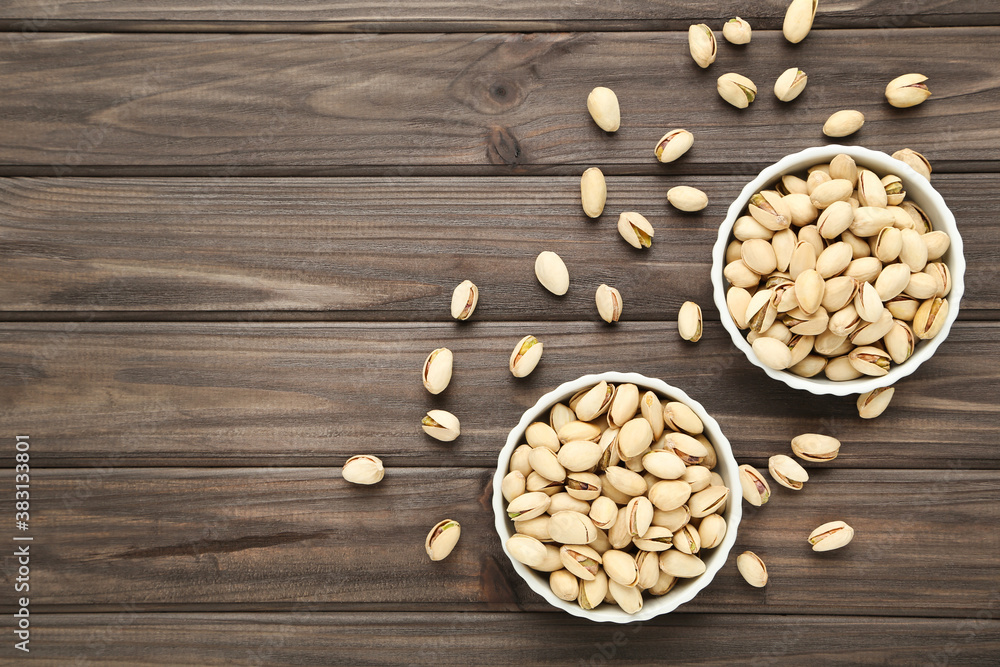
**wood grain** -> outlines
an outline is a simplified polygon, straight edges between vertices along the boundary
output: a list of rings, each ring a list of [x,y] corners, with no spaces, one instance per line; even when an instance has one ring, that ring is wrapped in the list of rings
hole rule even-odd
[[[450,291],[464,278],[472,279],[482,289],[476,320],[590,320],[595,317],[594,290],[601,282],[614,285],[624,294],[626,320],[670,320],[685,299],[701,302],[706,317],[715,317],[710,279],[711,254],[719,223],[749,177],[611,176],[606,214],[596,222],[585,218],[579,204],[579,177],[231,178],[109,178],[0,178],[0,317],[8,319],[44,316],[80,319],[199,317],[245,321],[274,319],[450,321]],[[1000,239],[993,202],[982,193],[1000,190],[1000,174],[944,175],[934,177],[934,184],[957,215],[965,244],[967,290],[959,315],[964,319],[995,318],[1000,311],[1000,271],[995,255]],[[568,264],[573,282],[568,296],[556,300],[538,285],[531,267],[541,249],[557,250]],[[644,212],[658,232],[652,249],[640,252],[626,245],[616,231],[617,214],[624,209]],[[665,191],[677,183],[699,186],[709,195],[710,207],[696,215],[682,214],[666,204]]]
[[[850,664],[987,664],[1000,648],[1000,624],[993,615],[979,619],[861,618],[826,616],[793,617],[674,613],[642,623],[624,626],[592,623],[557,614],[447,613],[333,613],[313,611],[263,614],[137,614],[126,608],[115,614],[39,615],[34,631],[47,659],[68,661],[81,659],[142,665],[183,664],[220,665],[248,662],[273,665],[468,665],[468,655],[475,654],[475,665],[630,664],[653,664],[651,656],[669,655],[671,664],[730,665],[736,662],[755,665]]]
[[[83,476],[76,470],[37,470],[32,477],[33,523],[32,574],[45,583],[32,597],[33,611],[116,611],[123,605],[142,611],[278,610],[335,609],[551,610],[515,573],[500,548],[490,504],[490,470],[427,468],[389,469],[383,482],[371,488],[344,483],[335,468],[265,469],[105,469]],[[936,470],[902,471],[815,470],[807,489],[799,493],[777,489],[768,506],[746,513],[730,560],[713,582],[684,611],[751,614],[844,614],[972,616],[1000,600],[995,566],[1000,532],[968,528],[1000,521],[1000,471]],[[462,542],[445,562],[432,563],[423,552],[426,530],[445,516],[462,522]],[[835,518],[846,519],[857,532],[850,547],[822,555],[812,552],[805,538],[814,527]],[[734,567],[735,555],[751,548],[768,563],[770,583],[764,591],[748,587]]]
[[[940,171],[997,171],[1000,140],[1000,53],[994,48],[1000,27],[872,31],[860,30],[814,31],[802,48],[788,44],[777,31],[758,31],[752,49],[729,53],[708,73],[691,62],[685,33],[610,33],[358,35],[20,34],[0,35],[0,88],[7,93],[0,99],[0,173],[7,175],[355,175],[580,173],[582,166],[600,165],[610,173],[753,173],[786,154],[825,141],[819,129],[830,113],[848,104],[864,112],[868,122],[853,141],[890,152],[908,145],[932,157]],[[916,63],[929,78],[934,98],[917,108],[897,111],[883,101],[884,83]],[[596,82],[614,87],[623,103],[623,129],[609,137],[595,126],[585,110],[585,92]],[[726,69],[736,69],[756,80],[762,93],[751,109],[739,112],[716,95],[714,80]],[[679,125],[695,132],[696,147],[676,166],[662,167],[651,157],[652,146],[665,130]],[[781,104],[769,93],[773,80],[793,59],[811,76],[808,91],[791,105]],[[870,54],[871,67],[858,68],[857,52]]]
[[[996,323],[961,323],[928,363],[900,383],[891,408],[876,421],[860,420],[853,398],[820,397],[794,390],[768,378],[739,352],[718,323],[707,323],[704,338],[695,346],[680,340],[674,323],[622,323],[613,329],[596,322],[555,324],[528,323],[451,325],[365,324],[5,324],[0,330],[2,369],[0,432],[29,432],[43,444],[32,455],[36,466],[146,466],[337,465],[358,452],[375,453],[392,466],[494,466],[496,454],[523,412],[545,392],[585,374],[607,370],[635,371],[673,383],[701,402],[719,422],[740,458],[765,467],[768,456],[787,451],[791,438],[803,432],[824,432],[838,437],[844,445],[836,466],[856,468],[996,468],[1000,451],[993,445],[1000,393],[997,359],[1000,329]],[[435,398],[425,391],[418,376],[428,352],[443,345],[455,351],[455,374],[448,390]],[[530,377],[516,381],[506,368],[511,347],[529,331],[546,345],[542,362]],[[452,445],[441,444],[422,433],[418,420],[431,408],[449,409],[462,420],[463,435]]]

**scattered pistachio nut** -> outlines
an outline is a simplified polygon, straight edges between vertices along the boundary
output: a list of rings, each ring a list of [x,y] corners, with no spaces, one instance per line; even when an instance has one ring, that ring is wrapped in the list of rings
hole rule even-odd
[[[595,123],[603,130],[607,132],[616,132],[620,126],[620,108],[618,98],[612,90],[606,87],[595,87],[588,96],[587,103],[588,110]]]
[[[624,212],[619,216],[618,227],[619,233],[624,240],[632,246],[639,249],[651,247],[654,234],[654,230],[652,226],[646,218],[640,214],[635,212]]]
[[[474,311],[478,303],[479,293],[477,286],[472,282],[468,280],[464,280],[454,289],[451,304],[451,314],[454,319],[462,321],[468,320]]]
[[[821,552],[841,548],[845,546],[851,542],[854,536],[854,529],[846,523],[838,520],[823,524],[811,532],[809,536],[808,541],[812,546],[813,551]]]
[[[451,442],[458,438],[460,434],[460,423],[457,417],[451,413],[443,410],[435,409],[427,412],[426,416],[421,419],[421,426],[424,432],[436,439],[443,442]]]
[[[890,386],[875,389],[860,395],[857,401],[857,407],[860,417],[864,419],[872,419],[881,415],[887,408],[894,394],[895,388]]]
[[[899,108],[907,108],[918,105],[927,99],[932,94],[924,82],[928,79],[923,74],[912,73],[900,76],[890,81],[885,90],[885,96],[890,105]]]
[[[740,573],[746,582],[757,588],[762,588],[767,584],[768,576],[766,566],[760,557],[752,551],[746,551],[737,557],[737,566]]]
[[[715,36],[709,27],[705,24],[696,24],[689,27],[688,35],[689,49],[692,57],[698,66],[702,68],[707,68],[715,61],[717,53],[717,45]]]
[[[699,305],[691,301],[686,301],[681,307],[678,314],[678,330],[682,339],[692,342],[698,342],[702,335],[702,313]]]
[[[826,136],[838,138],[848,136],[858,131],[863,125],[865,120],[864,116],[861,112],[854,110],[841,110],[833,114],[828,118],[823,127],[823,132]]]
[[[620,292],[616,289],[605,284],[601,284],[596,291],[595,297],[596,305],[600,316],[606,323],[613,323],[619,321],[622,311],[622,300]]]
[[[808,78],[804,72],[796,67],[792,67],[784,71],[777,79],[774,86],[774,93],[779,100],[785,102],[790,102],[799,96],[803,91],[807,83]]]
[[[805,482],[809,480],[808,474],[803,467],[794,460],[786,455],[781,454],[769,457],[768,468],[773,479],[781,485],[792,490],[801,490]]]
[[[810,33],[818,5],[818,0],[792,0],[787,8],[782,27],[784,38],[793,44],[801,42]]]
[[[727,21],[723,27],[723,37],[730,43],[736,45],[742,45],[747,44],[751,41],[752,33],[752,29],[749,23],[740,17],[736,17]]]
[[[753,506],[759,507],[768,502],[770,495],[770,488],[766,480],[758,470],[750,465],[744,464],[739,467],[739,475],[744,499]]]
[[[686,212],[695,212],[704,209],[708,204],[708,197],[704,192],[696,188],[689,186],[676,186],[668,190],[667,197],[669,203],[679,210]]]
[[[757,91],[755,84],[748,78],[735,73],[726,73],[718,78],[717,83],[717,89],[721,97],[730,104],[740,109],[745,109],[754,101]]]
[[[534,266],[536,278],[545,289],[558,296],[565,295],[568,290],[570,278],[567,267],[559,255],[551,251],[543,251],[536,258]]]
[[[837,458],[841,444],[839,440],[830,436],[812,433],[807,433],[794,437],[791,441],[791,448],[794,454],[803,460],[815,462],[828,462]]]
[[[432,561],[439,561],[451,554],[461,535],[461,528],[459,522],[451,519],[446,519],[435,525],[428,534],[425,543],[425,550]]]
[[[668,163],[677,159],[687,152],[693,145],[694,138],[692,133],[684,129],[675,129],[666,133],[657,143],[653,152],[660,163]]]
[[[605,178],[602,171],[596,167],[590,167],[584,171],[581,177],[581,199],[584,212],[589,218],[598,218],[602,214],[607,198],[607,187]]]
[[[515,377],[520,378],[525,377],[533,371],[541,359],[543,348],[542,344],[534,335],[528,335],[521,339],[514,348],[510,357],[509,366],[510,371]]]
[[[427,391],[435,395],[439,394],[447,388],[452,377],[453,369],[453,353],[447,348],[438,348],[430,353],[424,363],[422,371],[423,384]]]
[[[342,475],[345,481],[355,484],[364,485],[372,485],[381,481],[384,476],[384,469],[381,460],[377,457],[370,455],[357,455],[349,458],[345,463],[342,469]]]

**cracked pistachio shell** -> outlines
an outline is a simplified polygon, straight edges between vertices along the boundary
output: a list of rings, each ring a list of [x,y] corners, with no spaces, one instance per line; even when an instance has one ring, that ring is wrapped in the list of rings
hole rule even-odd
[[[701,549],[701,543],[699,531],[694,526],[687,524],[679,529],[672,537],[672,544],[674,548],[682,553],[689,554],[697,554]]]
[[[825,209],[837,201],[841,201],[848,202],[854,189],[852,183],[846,179],[830,179],[817,185],[810,193],[810,199],[813,205],[818,209]]]
[[[893,152],[892,157],[905,163],[918,173],[928,180],[930,180],[932,168],[928,160],[920,153],[911,149],[908,148]]]
[[[824,372],[828,379],[836,382],[852,380],[861,377],[863,374],[853,367],[846,353],[845,355],[830,359],[825,367]]]
[[[590,505],[587,501],[571,495],[568,490],[563,492],[557,493],[550,497],[550,503],[547,510],[548,514],[554,514],[561,511],[572,511],[589,514]],[[574,475],[578,475],[582,473],[574,473]]]
[[[752,29],[749,23],[740,17],[736,17],[727,21],[723,26],[723,37],[730,43],[736,45],[743,45],[751,42],[752,33]]]
[[[743,496],[746,501],[752,505],[756,506],[760,506],[768,502],[770,495],[770,488],[766,480],[761,473],[752,466],[744,464],[739,467],[739,476],[743,492]]]
[[[890,264],[884,268],[878,276],[874,284],[876,290],[880,299],[884,302],[888,301],[902,293],[909,283],[911,271],[906,264]]]
[[[678,329],[680,337],[685,340],[692,342],[697,342],[701,339],[702,333],[702,313],[699,305],[691,301],[686,301],[681,307],[678,314]]]
[[[549,531],[553,541],[562,544],[581,545],[590,543],[597,539],[597,528],[586,514],[573,511],[561,511],[551,515],[549,526]]]
[[[826,242],[820,234],[817,224],[804,226],[798,230],[798,238],[799,242],[805,242],[811,244],[814,248],[817,258],[826,246]]]
[[[677,582],[677,578],[662,571],[661,569],[657,583],[649,589],[649,593],[654,596],[661,596],[670,592],[675,586]]]
[[[827,462],[836,459],[841,445],[839,440],[830,436],[812,433],[806,433],[795,437],[791,441],[791,447],[794,454],[804,460],[816,462]]]
[[[726,73],[718,78],[717,83],[717,89],[721,97],[731,105],[740,109],[745,109],[754,101],[757,91],[755,84],[748,78],[735,73]]]
[[[694,437],[705,447],[707,454],[703,459],[700,465],[712,470],[716,467],[718,460],[718,456],[713,444],[709,440],[704,434],[699,434]]]
[[[933,231],[923,234],[921,237],[927,247],[927,251],[928,261],[934,261],[939,259],[946,253],[950,246],[950,239],[946,233],[942,231]]]
[[[811,196],[816,189],[821,185],[832,180],[832,178],[828,171],[810,171],[806,181],[807,185],[807,193]]]
[[[886,350],[890,355],[893,362],[900,364],[904,362],[912,355],[916,342],[916,338],[911,328],[907,323],[900,320],[893,320],[893,324],[888,333],[886,333],[883,340]]]
[[[536,278],[545,289],[558,296],[564,295],[568,290],[570,278],[565,264],[559,255],[551,251],[543,251],[536,258],[534,266]]]
[[[520,471],[512,470],[503,478],[501,486],[502,495],[508,503],[521,495],[525,492],[525,477]]]
[[[780,454],[769,457],[768,469],[773,479],[782,486],[794,490],[801,490],[809,477],[805,469],[793,459],[786,455]]]
[[[784,275],[789,269],[791,258],[797,242],[797,238],[795,232],[789,228],[775,233],[771,240],[776,259],[776,269]]]
[[[918,233],[923,234],[933,231],[933,226],[925,211],[911,201],[903,201],[900,206],[910,217],[913,223],[913,227]]]
[[[665,433],[662,439],[663,446],[676,455],[687,465],[700,465],[708,455],[708,451],[705,445],[690,435],[683,433],[672,432],[670,433]]]
[[[732,286],[747,289],[754,288],[759,284],[761,276],[752,271],[740,258],[726,265],[723,271],[725,278],[729,281]]]
[[[705,563],[695,555],[683,553],[673,549],[660,553],[660,569],[667,574],[679,578],[691,578],[699,576],[705,572],[706,568]]]
[[[858,292],[853,302],[859,317],[863,320],[870,323],[878,321],[881,317],[884,311],[884,306],[874,286],[868,282],[864,282],[859,288]]]
[[[433,395],[439,394],[445,390],[450,382],[453,370],[453,353],[447,348],[438,348],[431,352],[425,361],[422,370],[423,386]]]
[[[600,318],[608,323],[613,323],[619,321],[622,311],[622,298],[620,293],[617,289],[602,283],[597,289],[595,295],[595,301]]]
[[[713,485],[692,495],[687,504],[692,518],[702,518],[714,513],[721,512],[726,505],[730,492],[729,488],[725,486],[719,486]]]
[[[737,566],[740,573],[746,582],[752,586],[758,588],[762,588],[767,585],[768,577],[767,568],[761,558],[751,551],[746,551],[737,557]]]
[[[641,550],[635,555],[635,560],[638,571],[637,589],[642,590],[647,590],[656,584],[661,573],[659,567],[659,559],[658,552],[653,552]]]
[[[859,170],[855,161],[852,157],[846,154],[839,154],[831,160],[829,167],[829,173],[832,179],[845,179],[851,182],[853,186],[857,186],[859,174]]]
[[[637,585],[638,581],[638,569],[634,558],[629,554],[623,551],[613,549],[602,554],[603,562],[603,567],[611,582],[616,582],[627,587],[633,587]]]
[[[628,513],[626,507],[620,507],[614,524],[608,532],[608,539],[613,548],[618,549],[624,549],[631,541],[633,536],[630,531],[628,519]],[[624,504],[626,505],[632,499],[628,499]],[[609,488],[609,485],[605,484],[605,489]]]
[[[911,323],[921,302],[907,295],[900,294],[883,303],[888,311],[897,319]]]
[[[519,472],[526,478],[532,471],[528,458],[532,447],[527,444],[520,444],[514,451],[511,456],[510,463],[510,470],[515,470]]]
[[[571,497],[583,501],[591,501],[597,499],[600,495],[602,488],[602,484],[600,478],[595,474],[588,472],[574,471],[568,473],[565,482],[566,493]],[[577,510],[585,513],[589,513],[589,509],[581,509]],[[581,444],[585,442],[589,445],[594,445],[588,441],[576,441]],[[567,460],[567,464],[573,464],[573,461]]]
[[[452,297],[450,311],[453,318],[462,321],[469,319],[475,309],[478,302],[479,294],[477,286],[469,280],[464,280],[454,289]]]
[[[549,585],[554,594],[560,599],[566,601],[574,601],[578,598],[580,589],[579,580],[565,569],[559,569],[551,573],[549,579]]]
[[[793,44],[801,42],[810,32],[818,5],[818,0],[791,0],[784,17],[782,31],[786,40]]]
[[[604,451],[599,444],[589,440],[579,440],[569,442],[562,446],[557,456],[558,462],[568,471],[579,473],[594,469],[600,461]],[[599,495],[599,491],[594,496]]]
[[[616,392],[608,412],[608,421],[610,426],[620,428],[627,422],[633,418],[639,409],[639,403],[640,397],[637,385],[626,383],[617,387]],[[621,433],[618,434],[620,439]]]
[[[451,442],[458,438],[460,434],[460,423],[457,417],[451,413],[443,410],[432,410],[427,412],[425,417],[421,419],[421,426],[424,432],[436,439],[443,442]]]
[[[531,536],[520,534],[516,534],[507,539],[505,545],[508,553],[516,560],[530,567],[534,567],[540,565],[546,560],[547,554],[546,545]]]
[[[747,308],[752,297],[746,289],[733,286],[727,291],[726,300],[730,316],[731,316],[739,329],[746,329],[748,325],[746,314]]]
[[[891,365],[891,359],[887,352],[879,348],[871,346],[863,346],[854,349],[848,356],[849,361],[854,368],[865,375],[876,377],[880,377],[887,374]]]
[[[813,336],[818,335],[827,329],[829,322],[829,314],[821,307],[813,314],[807,314],[798,307],[785,313],[781,320],[784,325],[788,327],[792,334]]]
[[[514,377],[521,378],[530,374],[535,368],[541,359],[543,348],[542,344],[534,335],[528,335],[521,339],[514,348],[511,354],[509,362],[509,368]]]
[[[693,144],[694,138],[692,133],[684,129],[675,129],[666,133],[657,143],[653,152],[660,163],[668,163],[677,159],[689,150]]]
[[[813,355],[807,355],[804,359],[797,364],[791,366],[788,370],[802,377],[813,377],[823,371],[827,364],[827,360],[821,356]]]
[[[643,606],[643,599],[641,591],[636,586],[626,586],[615,581],[609,578],[609,592],[615,603],[624,611],[629,614],[634,614],[640,612]]]
[[[891,387],[886,387],[878,388],[860,395],[857,401],[857,407],[860,417],[864,419],[872,419],[877,417],[883,413],[888,406],[894,394],[895,388]]]
[[[381,460],[377,457],[370,455],[357,455],[349,458],[345,463],[342,469],[342,475],[345,481],[355,484],[364,485],[372,485],[381,481],[384,476],[384,469]]]
[[[673,533],[668,528],[661,526],[651,525],[643,535],[634,537],[632,541],[634,545],[642,551],[651,552],[661,552],[670,549],[673,543]]]
[[[893,174],[888,174],[881,179],[881,183],[885,189],[887,196],[887,205],[898,205],[904,200],[906,195],[901,178]]]
[[[815,269],[809,269],[800,273],[795,282],[795,295],[800,309],[807,314],[811,315],[817,312],[821,306],[825,289],[825,282],[822,275]]]
[[[673,510],[665,511],[654,508],[654,516],[652,525],[662,527],[673,532],[691,521],[691,512],[687,505],[683,505]]]
[[[912,229],[916,227],[915,223],[909,212],[901,205],[891,205],[886,208],[893,214],[894,220],[893,226],[898,229]],[[909,203],[904,201],[900,204],[904,204]]]
[[[556,453],[561,445],[556,432],[550,425],[543,422],[534,422],[525,429],[525,439],[532,448],[539,447],[543,447],[551,450]]]
[[[701,465],[695,465],[686,468],[680,479],[690,484],[693,493],[700,491],[710,486],[711,472],[708,467]]]
[[[748,205],[748,210],[751,216],[767,229],[775,232],[787,228],[791,225],[792,215],[790,207],[781,195],[774,191],[765,190],[751,196]]]
[[[808,78],[804,72],[796,67],[792,67],[784,71],[777,79],[774,86],[774,93],[779,100],[785,102],[789,102],[798,97],[805,88]]]
[[[767,366],[775,370],[782,370],[786,369],[791,365],[792,357],[791,352],[785,344],[781,341],[773,338],[765,337],[760,337],[753,341],[752,346],[753,352],[760,361]]]
[[[928,77],[917,73],[912,73],[897,77],[888,83],[885,90],[885,96],[890,105],[899,108],[906,108],[919,105],[932,94],[925,83]]]
[[[610,529],[616,522],[618,514],[618,506],[613,500],[604,496],[594,499],[590,507],[590,510],[588,515],[597,527],[604,530]]]
[[[852,333],[849,337],[852,344],[864,346],[869,345],[874,345],[886,335],[892,328],[894,321],[890,312],[884,309],[880,313],[879,318],[874,322],[864,324]]]
[[[576,420],[565,423],[561,428],[557,430],[557,436],[562,444],[576,440],[586,440],[597,441],[601,438],[602,431],[601,427],[594,423]]]
[[[651,247],[654,234],[654,230],[652,226],[646,218],[640,214],[635,212],[624,212],[619,216],[618,226],[618,230],[621,237],[628,243],[635,248],[641,249]]]
[[[947,265],[942,262],[931,262],[925,267],[924,273],[931,275],[938,287],[935,296],[943,298],[950,292],[951,286],[951,275]]]
[[[586,610],[590,610],[595,608],[605,601],[608,594],[608,578],[603,569],[599,569],[595,576],[589,580],[585,579],[580,581],[578,603],[580,607]]]
[[[852,541],[854,534],[853,528],[843,521],[833,521],[821,525],[810,533],[808,540],[812,546],[813,550],[818,552],[827,551],[844,547]]]
[[[690,406],[678,401],[671,401],[664,404],[663,412],[664,422],[672,429],[685,432],[694,435],[701,434],[704,430],[704,426],[702,421]]]
[[[708,206],[708,197],[702,190],[689,186],[676,186],[669,189],[667,193],[667,199],[669,203],[680,211],[689,212],[696,212],[702,210]]]
[[[654,439],[658,439],[662,435],[664,428],[663,407],[659,399],[655,393],[651,391],[647,391],[642,396],[640,400],[640,415],[650,423],[653,433]]]
[[[822,238],[830,240],[838,237],[849,229],[854,220],[854,211],[849,202],[838,200],[827,206],[819,217],[817,223],[817,230]]]
[[[627,421],[620,429],[618,437],[618,449],[623,459],[629,459],[640,455],[652,444],[653,438],[652,428],[648,421],[640,417]]]
[[[530,493],[533,492],[542,492],[551,497],[558,494],[563,491],[563,482],[550,480],[539,474],[538,472],[533,471],[526,477],[526,491]]]
[[[622,493],[631,498],[645,493],[647,489],[646,483],[641,474],[619,466],[611,466],[606,471],[606,477],[609,484]]]
[[[769,241],[761,239],[751,239],[744,242],[741,248],[741,257],[743,261],[750,269],[759,274],[765,275],[775,271],[777,264],[776,256],[772,245]]]
[[[629,534],[632,538],[645,534],[651,525],[654,509],[652,504],[648,498],[644,496],[639,496],[634,498],[627,504],[625,518]]]
[[[880,179],[874,172],[866,169],[859,170],[857,189],[857,193],[859,204],[866,207],[876,207],[883,208],[887,206],[887,194],[885,188]]]
[[[428,534],[425,541],[425,550],[432,561],[440,561],[447,557],[455,547],[461,535],[461,528],[459,522],[447,518],[435,525]]]
[[[912,229],[904,229],[900,230],[901,240],[901,248],[899,256],[900,261],[909,266],[910,270],[914,272],[919,272],[923,270],[927,263],[928,259],[928,250],[927,246],[924,242],[921,234]]]
[[[702,68],[707,68],[715,61],[717,53],[717,44],[715,36],[709,27],[705,24],[694,24],[689,27],[688,36],[689,48],[691,56],[698,66]]]
[[[774,322],[777,316],[777,309],[774,303],[774,292],[770,289],[764,289],[756,292],[751,298],[746,310],[745,317],[749,327],[752,331],[759,334],[767,330]]]
[[[616,132],[620,126],[620,108],[617,96],[611,89],[604,87],[596,87],[588,94],[587,104],[588,111],[595,122],[601,129],[607,132]]]
[[[863,323],[853,303],[851,303],[834,313],[829,320],[828,330],[832,335],[837,337],[846,338],[856,331]],[[840,348],[834,347],[827,351],[831,354]]]
[[[893,226],[882,228],[874,239],[873,255],[883,263],[888,263],[892,262],[898,258],[902,247],[902,239],[901,230]]]
[[[781,177],[780,181],[776,184],[775,188],[783,195],[792,194],[804,194],[808,195],[808,187],[805,180],[797,176],[790,174],[786,174]]]
[[[917,310],[913,320],[913,332],[918,339],[925,340],[935,337],[942,329],[947,318],[949,305],[947,298],[933,297],[923,302]]]
[[[566,470],[559,462],[557,454],[546,448],[540,447],[538,448],[533,448],[529,455],[529,462],[533,470],[545,478],[552,481],[561,482],[566,478]]]
[[[912,273],[906,287],[903,293],[918,299],[929,299],[935,296],[939,287],[938,283],[932,275],[920,272],[922,273]]]
[[[566,424],[572,421],[576,420],[575,412],[567,405],[563,403],[556,403],[550,410],[549,421],[549,425],[557,432]]]
[[[736,219],[733,228],[733,234],[735,238],[742,242],[752,239],[756,239],[771,240],[775,232],[765,227],[750,215],[743,215]]]
[[[670,451],[661,450],[659,451],[653,451],[643,456],[642,462],[645,469],[661,480],[673,480],[678,479],[683,475],[686,468],[685,464],[677,455]]]
[[[709,549],[717,547],[723,540],[726,534],[727,526],[725,519],[720,514],[710,514],[702,519],[698,527],[698,531],[702,549]]]
[[[841,110],[831,115],[824,124],[823,128],[823,132],[826,136],[833,137],[843,137],[848,136],[858,131],[863,125],[865,121],[864,115],[860,112],[856,110]]]
[[[578,420],[587,422],[595,419],[607,411],[614,395],[614,386],[602,381],[585,391],[579,401],[573,407]]]
[[[666,480],[658,482],[651,487],[648,492],[648,498],[657,509],[667,511],[676,509],[687,503],[692,494],[690,484],[682,480]]]
[[[812,352],[815,336],[811,336],[795,335],[786,343],[790,350],[792,355],[792,362],[789,368],[796,365]]]
[[[550,496],[542,492],[529,492],[519,496],[509,503],[506,510],[509,518],[516,522],[529,520],[540,516],[548,510],[551,501]]]
[[[586,215],[591,218],[598,218],[603,212],[607,197],[607,189],[605,177],[599,168],[591,167],[584,171],[581,177],[581,200],[583,209]]]

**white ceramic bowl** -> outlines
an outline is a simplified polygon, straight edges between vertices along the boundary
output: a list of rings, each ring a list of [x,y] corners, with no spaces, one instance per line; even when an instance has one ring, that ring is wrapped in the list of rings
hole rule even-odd
[[[644,621],[669,612],[692,599],[707,586],[725,563],[735,540],[742,512],[742,496],[737,464],[729,443],[718,424],[704,409],[684,392],[661,381],[634,373],[606,372],[585,376],[563,384],[540,398],[535,405],[524,413],[516,427],[511,431],[505,445],[500,452],[493,484],[493,502],[496,528],[504,549],[514,568],[533,590],[552,605],[576,616],[594,621],[621,623]],[[557,403],[566,401],[580,390],[597,384],[602,380],[615,384],[633,383],[643,390],[653,390],[663,399],[680,401],[690,406],[704,423],[705,435],[711,440],[717,453],[718,463],[714,471],[719,473],[730,490],[730,499],[723,514],[727,524],[727,534],[719,546],[703,554],[707,572],[696,578],[681,581],[666,595],[656,597],[644,595],[643,609],[631,616],[616,606],[605,603],[593,610],[584,610],[575,602],[566,602],[555,596],[548,585],[548,574],[536,571],[514,559],[506,549],[506,542],[514,533],[513,523],[506,515],[507,503],[501,492],[502,480],[509,470],[509,462],[515,448],[524,441],[524,433],[528,425],[536,421],[548,422],[550,408]]]
[[[810,148],[785,157],[765,169],[745,187],[730,207],[726,218],[719,229],[719,235],[713,250],[712,280],[714,288],[714,299],[724,326],[729,332],[734,343],[753,364],[764,370],[767,375],[792,387],[818,394],[848,395],[864,393],[879,387],[889,386],[914,372],[922,363],[930,358],[947,336],[958,315],[960,302],[964,291],[965,264],[962,241],[954,217],[941,196],[924,177],[902,162],[884,153],[856,146],[828,145]],[[880,377],[864,377],[849,381],[835,382],[827,379],[822,373],[812,378],[801,377],[790,372],[771,369],[758,360],[747,340],[730,316],[726,301],[728,283],[724,277],[725,253],[736,219],[743,214],[752,195],[773,185],[784,174],[803,172],[813,165],[827,163],[840,152],[850,155],[859,166],[864,166],[881,175],[893,173],[902,179],[907,199],[921,207],[932,222],[934,229],[946,232],[950,238],[950,248],[941,259],[949,268],[953,284],[948,295],[949,313],[942,329],[932,340],[919,342],[910,358],[901,364],[894,364],[887,375]]]

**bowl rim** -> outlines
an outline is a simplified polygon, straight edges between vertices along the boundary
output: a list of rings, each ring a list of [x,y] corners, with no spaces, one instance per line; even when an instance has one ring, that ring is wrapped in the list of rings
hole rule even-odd
[[[930,359],[947,336],[957,318],[964,289],[965,262],[962,239],[954,216],[942,197],[926,178],[901,161],[885,153],[860,146],[831,144],[807,148],[784,157],[764,169],[744,187],[729,207],[725,220],[721,223],[712,254],[712,270],[713,296],[721,321],[737,348],[741,350],[750,362],[762,370],[771,378],[783,382],[790,387],[820,395],[844,396],[863,393],[893,384],[914,373],[921,364]],[[730,315],[726,301],[726,281],[722,273],[725,263],[725,254],[735,221],[741,214],[751,196],[784,174],[799,171],[806,168],[802,163],[823,164],[842,152],[850,156],[863,166],[873,165],[880,170],[890,170],[905,181],[908,190],[918,190],[919,197],[930,201],[935,209],[933,217],[928,211],[936,230],[942,225],[950,238],[948,267],[953,284],[948,295],[949,313],[941,330],[934,338],[924,341],[904,363],[893,366],[887,375],[880,377],[867,377],[846,381],[834,382],[825,378],[804,378],[786,370],[778,371],[764,365],[757,357]]]
[[[681,389],[659,379],[632,372],[606,371],[587,375],[563,383],[542,395],[533,405],[523,413],[518,423],[509,433],[505,444],[499,453],[497,467],[493,477],[493,503],[495,525],[502,549],[518,574],[532,590],[552,605],[575,616],[597,622],[627,623],[644,621],[672,611],[691,600],[712,581],[719,570],[724,566],[735,543],[742,514],[742,488],[739,481],[738,464],[729,442],[718,423],[702,406]],[[721,466],[725,472],[724,479],[730,489],[730,500],[724,513],[727,525],[726,535],[720,545],[714,548],[710,562],[706,561],[706,572],[694,579],[689,584],[647,601],[639,612],[631,615],[615,607],[584,610],[574,602],[567,602],[555,596],[540,573],[517,561],[507,550],[506,541],[513,532],[505,511],[507,503],[502,494],[502,481],[507,472],[512,453],[519,444],[528,425],[537,420],[556,403],[566,400],[581,389],[597,384],[602,380],[618,384],[631,383],[688,405],[702,419],[706,434],[711,438],[718,457],[717,472]]]

